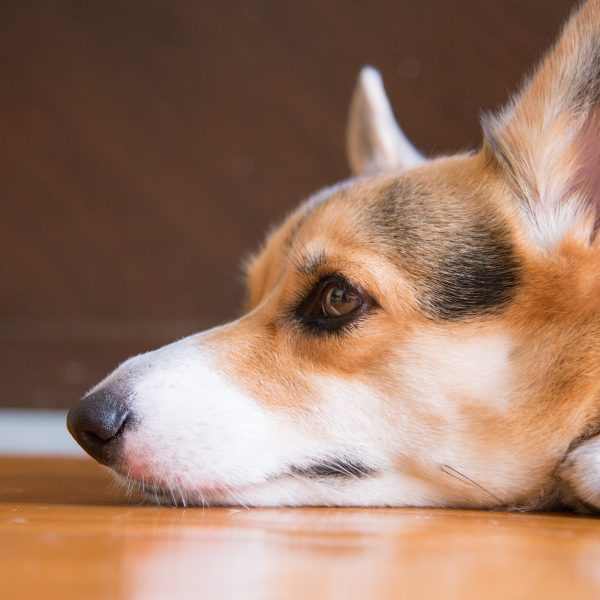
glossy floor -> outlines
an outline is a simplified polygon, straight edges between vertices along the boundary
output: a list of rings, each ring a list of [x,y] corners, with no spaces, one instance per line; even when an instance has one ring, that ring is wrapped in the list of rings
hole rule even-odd
[[[600,598],[600,520],[563,515],[538,515],[440,510],[392,509],[180,509],[139,505],[115,489],[106,473],[89,460],[40,458],[0,458],[0,577],[2,598],[168,599],[203,598],[344,599],[417,598]]]

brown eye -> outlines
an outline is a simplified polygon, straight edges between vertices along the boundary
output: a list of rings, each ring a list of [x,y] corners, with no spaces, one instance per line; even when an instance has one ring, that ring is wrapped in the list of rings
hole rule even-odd
[[[361,298],[356,294],[341,285],[337,282],[330,282],[323,291],[321,299],[321,308],[323,313],[326,317],[333,318],[347,316],[361,306]]]
[[[320,280],[308,295],[295,309],[295,316],[306,328],[316,334],[341,332],[351,324],[363,317],[370,309],[378,307],[376,303],[369,295],[359,288],[351,284],[343,277],[339,275],[331,275]]]

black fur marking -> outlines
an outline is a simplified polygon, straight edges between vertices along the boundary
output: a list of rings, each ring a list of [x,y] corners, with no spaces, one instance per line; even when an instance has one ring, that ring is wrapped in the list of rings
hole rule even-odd
[[[316,462],[305,467],[292,466],[290,470],[292,474],[309,478],[324,478],[337,477],[350,478],[354,479],[369,476],[374,474],[375,470],[356,461],[343,459],[328,459]]]
[[[445,202],[439,202],[428,190],[420,189],[406,180],[401,180],[389,187],[375,205],[372,220],[378,234],[388,246],[389,257],[401,267],[422,291],[421,304],[426,313],[436,320],[458,320],[498,312],[513,298],[520,281],[520,265],[512,244],[509,229],[497,215],[477,213],[468,198],[452,198]]]
[[[510,244],[505,233],[491,228],[486,222],[475,223],[465,234],[465,238],[449,242],[448,252],[440,258],[437,267],[437,275],[431,295],[430,303],[437,315],[444,319],[458,319],[479,313],[499,309],[509,302],[519,281],[517,264]]]

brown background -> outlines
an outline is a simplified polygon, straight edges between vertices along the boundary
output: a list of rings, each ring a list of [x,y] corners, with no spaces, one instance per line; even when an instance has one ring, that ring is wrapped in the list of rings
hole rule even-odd
[[[0,299],[0,406],[68,407],[86,387],[127,356],[235,316],[243,297],[238,259],[259,244],[263,231],[311,191],[348,175],[344,151],[344,127],[348,101],[359,67],[368,62],[380,68],[403,127],[419,148],[433,155],[479,144],[478,116],[480,109],[497,107],[555,35],[571,4],[562,0],[480,0],[272,1],[97,0],[3,0],[0,4],[0,271],[2,284]]]

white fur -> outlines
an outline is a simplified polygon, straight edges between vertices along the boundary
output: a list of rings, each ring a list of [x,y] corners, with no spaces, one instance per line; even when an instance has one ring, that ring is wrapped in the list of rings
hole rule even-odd
[[[349,158],[354,173],[362,175],[400,169],[404,170],[423,164],[426,160],[409,141],[395,120],[391,106],[385,92],[381,76],[377,70],[371,67],[364,67],[360,74],[352,101],[348,126],[348,138]]]
[[[417,336],[405,353],[413,357],[406,369],[406,374],[424,393],[427,389],[425,397],[437,407],[443,398],[454,406],[483,403],[499,411],[510,410],[508,405],[511,394],[511,382],[509,356],[511,345],[507,337],[500,334],[481,334],[475,329],[459,336],[455,333],[445,333],[441,331]]]
[[[600,511],[600,436],[596,436],[583,443],[568,455],[559,472],[561,478],[565,485],[564,498],[567,502],[573,503],[575,507],[580,508],[579,501],[586,503],[589,507]]]

